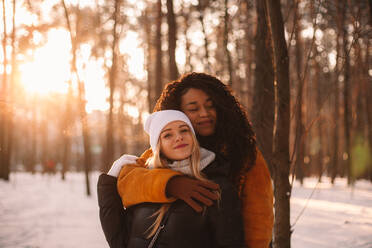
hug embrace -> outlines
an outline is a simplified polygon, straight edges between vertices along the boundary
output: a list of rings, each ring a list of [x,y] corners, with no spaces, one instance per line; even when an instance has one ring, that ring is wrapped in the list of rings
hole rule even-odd
[[[273,190],[269,172],[261,152],[257,149],[255,137],[252,127],[243,108],[227,86],[218,79],[205,73],[189,73],[166,85],[154,109],[154,113],[149,116],[144,127],[150,138],[150,148],[139,157],[124,155],[115,162],[108,173],[100,176],[98,183],[98,194],[100,210],[100,217],[103,230],[110,247],[269,247],[272,235],[273,219]]]

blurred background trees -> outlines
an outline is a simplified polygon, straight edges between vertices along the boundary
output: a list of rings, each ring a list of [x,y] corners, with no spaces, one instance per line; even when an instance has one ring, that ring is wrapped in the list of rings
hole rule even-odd
[[[107,170],[119,154],[130,153],[138,155],[146,148],[147,139],[141,129],[142,121],[152,109],[165,83],[175,79],[182,73],[196,71],[214,74],[231,87],[246,108],[255,128],[260,148],[268,159],[272,155],[275,106],[273,38],[269,32],[266,6],[262,1],[226,1],[210,0],[188,1],[137,1],[123,0],[101,1],[48,1],[2,0],[1,96],[0,140],[1,178],[8,180],[10,171],[24,170],[32,172],[40,170],[47,159],[52,159],[63,178],[67,170]],[[290,103],[290,171],[301,181],[307,176],[348,177],[350,183],[357,178],[372,178],[371,148],[372,130],[371,7],[367,1],[281,0],[285,36],[289,59]]]
[[[329,176],[333,183],[336,177],[347,177],[350,185],[358,178],[372,179],[372,33],[372,1],[283,0],[279,2],[268,0],[192,0],[188,1],[158,0],[145,1],[135,0],[80,1],[2,0],[1,4],[0,105],[0,179],[9,180],[10,172],[23,171],[32,172],[60,172],[63,179],[68,171],[85,171],[89,195],[89,171],[94,170],[107,171],[114,160],[124,153],[139,155],[149,146],[141,123],[154,106],[164,85],[184,73],[195,71],[213,74],[229,85],[246,109],[256,132],[259,146],[268,162],[273,179],[291,177],[300,181],[309,176]],[[288,181],[284,181],[284,195],[288,191]]]

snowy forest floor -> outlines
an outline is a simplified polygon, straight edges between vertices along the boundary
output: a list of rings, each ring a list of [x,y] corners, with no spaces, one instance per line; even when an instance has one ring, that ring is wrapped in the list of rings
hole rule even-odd
[[[0,180],[0,248],[63,248],[85,247],[96,248],[108,247],[101,229],[98,214],[96,186],[99,173],[94,173],[90,176],[92,196],[87,198],[83,173],[69,173],[66,180],[62,181],[59,174],[52,175],[13,173],[9,183]],[[372,183],[365,181],[357,181],[353,188],[348,188],[345,179],[337,179],[335,185],[331,185],[328,178],[324,178],[321,183],[317,184],[317,178],[307,178],[302,187],[295,181],[292,193],[291,204],[291,224],[297,223],[293,226],[292,247],[297,248],[321,248],[342,247],[363,248],[372,247]],[[312,193],[311,201],[307,200]]]

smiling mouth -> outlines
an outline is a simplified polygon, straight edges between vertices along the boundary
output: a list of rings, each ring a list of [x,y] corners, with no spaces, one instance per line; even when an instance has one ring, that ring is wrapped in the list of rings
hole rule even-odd
[[[211,120],[207,120],[209,121],[203,121],[198,123],[198,125],[203,126],[208,126],[213,124],[213,121]]]
[[[188,146],[188,144],[182,144],[177,146],[174,148],[176,149],[182,148]]]

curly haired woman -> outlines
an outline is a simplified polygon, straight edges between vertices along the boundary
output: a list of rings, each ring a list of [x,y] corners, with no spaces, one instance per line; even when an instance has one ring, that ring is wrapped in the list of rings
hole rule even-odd
[[[229,178],[238,191],[242,206],[242,212],[246,243],[249,248],[269,247],[272,235],[273,221],[273,190],[269,171],[261,153],[257,148],[254,133],[242,106],[234,96],[229,88],[215,77],[202,73],[189,73],[177,80],[167,84],[156,104],[154,111],[171,109],[183,111],[191,121],[199,142],[201,146],[218,154],[225,157],[231,165],[228,171]],[[144,161],[153,154],[150,148],[131,164],[118,160],[111,170],[117,170],[126,164],[121,170],[117,182],[117,188],[122,200],[122,204],[126,207],[145,202],[170,202],[181,199],[197,211],[202,211],[202,204],[210,206],[217,197],[210,191],[215,190],[218,186],[212,183],[208,183],[189,178],[176,171],[165,169],[146,169]]]

